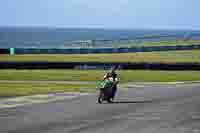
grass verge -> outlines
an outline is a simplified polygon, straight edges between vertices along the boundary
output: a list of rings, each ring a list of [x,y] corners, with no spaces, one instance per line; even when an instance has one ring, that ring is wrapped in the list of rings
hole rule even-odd
[[[0,97],[17,96],[24,96],[28,95],[43,94],[51,93],[62,92],[82,92],[95,91],[96,86],[94,85],[96,84],[65,84],[45,83],[9,83],[1,83],[0,86]]]
[[[75,84],[65,83],[47,83],[43,82],[33,83],[28,82],[20,83],[8,83],[0,82],[0,97],[11,96],[21,96],[38,94],[42,94],[59,92],[76,91],[80,92],[95,91],[97,85],[97,81],[101,80],[106,71],[98,70],[86,70],[82,71],[76,70],[0,70],[0,80],[19,81],[23,80],[24,81],[95,81],[95,83],[82,84],[80,83]],[[119,76],[120,80],[120,83],[131,82],[167,82],[188,81],[200,81],[200,71],[157,71],[139,70],[133,71],[135,70],[129,70],[125,71],[118,71]]]
[[[145,46],[169,46],[184,45],[192,45],[190,44],[200,45],[200,40],[173,40],[171,41],[162,41],[158,42],[160,41],[156,42],[145,42],[141,44],[138,45],[142,46],[140,45]]]
[[[96,81],[94,82],[101,80],[106,71],[100,70],[0,70],[0,80],[14,80],[35,81]],[[160,71],[140,70],[123,70],[117,72],[119,76],[121,82],[167,82],[186,81],[195,81],[200,80],[200,71]]]
[[[6,55],[1,55],[0,57],[0,61],[40,61],[59,62],[107,62],[143,62],[152,63],[156,62],[161,63],[189,63],[200,62],[200,50],[186,50],[184,51],[176,51],[156,52],[148,52],[134,53],[130,53],[110,54],[74,54],[66,55],[68,54],[62,55],[12,55],[14,56]]]

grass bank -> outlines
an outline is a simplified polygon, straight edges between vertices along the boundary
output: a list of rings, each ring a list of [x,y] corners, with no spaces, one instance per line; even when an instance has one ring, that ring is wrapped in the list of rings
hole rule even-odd
[[[189,63],[200,62],[200,50],[186,50],[184,51],[177,51],[157,52],[148,52],[134,53],[130,53],[110,54],[86,54],[60,55],[16,55],[12,56],[8,55],[1,55],[0,57],[0,61],[47,61],[52,62],[50,61],[57,62],[105,62],[134,62],[141,63],[139,62],[154,63]]]
[[[65,84],[47,83],[8,83],[0,83],[0,97],[15,96],[24,96],[28,95],[43,94],[59,92],[81,92],[94,91],[96,87],[96,85],[94,84]]]
[[[127,42],[121,43],[117,43],[111,44],[111,47],[115,47],[119,48],[120,46],[120,48],[125,47],[138,47],[142,46],[146,47],[151,46],[149,47],[156,46],[172,46],[183,45],[181,46],[185,45],[183,46],[190,45],[200,45],[200,40],[173,40],[157,41],[150,41],[134,40],[130,40],[130,41],[126,43]]]
[[[27,95],[42,94],[60,92],[74,91],[78,92],[91,91],[95,91],[97,85],[96,82],[100,81],[106,71],[94,70],[86,70],[82,71],[76,70],[0,70],[0,80],[19,81],[75,81],[95,81],[95,83],[81,84],[82,83],[73,84],[68,82],[64,83],[58,83],[32,82],[34,83],[28,82],[18,83],[14,82],[12,83],[0,82],[0,97],[5,96],[22,96]],[[166,82],[187,81],[200,81],[200,71],[149,71],[139,70],[135,71],[131,70],[125,71],[118,71],[119,77],[121,83],[130,82]]]
[[[0,70],[0,80],[15,80],[36,81],[97,81],[101,80],[106,71],[100,70]],[[118,71],[119,77],[121,82],[150,82],[167,82],[186,81],[193,81],[200,80],[200,71],[160,71],[140,70],[121,70],[123,71]]]
[[[195,44],[196,45],[200,45],[200,40],[174,40],[170,41],[165,41],[151,42],[145,42],[141,44],[138,45],[142,46],[169,46],[184,45],[190,45]]]

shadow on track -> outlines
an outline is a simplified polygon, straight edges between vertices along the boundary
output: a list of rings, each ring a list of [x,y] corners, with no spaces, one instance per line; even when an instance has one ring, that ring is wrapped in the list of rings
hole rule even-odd
[[[101,104],[131,104],[144,103],[153,103],[153,101],[152,100],[138,101],[127,101],[129,100],[125,101],[126,100],[120,101],[121,100],[117,101],[114,101],[110,103],[105,102]]]
[[[127,101],[123,100],[125,101],[113,101],[112,104],[121,104],[134,103],[152,103],[153,101],[152,100],[140,101]]]

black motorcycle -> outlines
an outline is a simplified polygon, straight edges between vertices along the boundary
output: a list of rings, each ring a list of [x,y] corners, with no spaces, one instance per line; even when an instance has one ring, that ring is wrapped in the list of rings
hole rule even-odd
[[[100,88],[100,90],[98,98],[98,103],[100,103],[100,104],[104,101],[108,101],[106,102],[110,103],[113,101],[111,100],[112,96],[112,88]]]
[[[100,104],[104,101],[107,101],[108,103],[112,103],[112,96],[113,86],[119,82],[114,82],[112,86],[111,87],[103,88],[99,88],[98,104],[99,102]]]

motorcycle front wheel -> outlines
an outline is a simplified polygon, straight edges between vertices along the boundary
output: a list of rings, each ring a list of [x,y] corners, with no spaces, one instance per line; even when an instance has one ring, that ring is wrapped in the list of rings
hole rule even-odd
[[[102,91],[100,91],[98,98],[98,102],[100,105],[103,101],[104,95]]]

